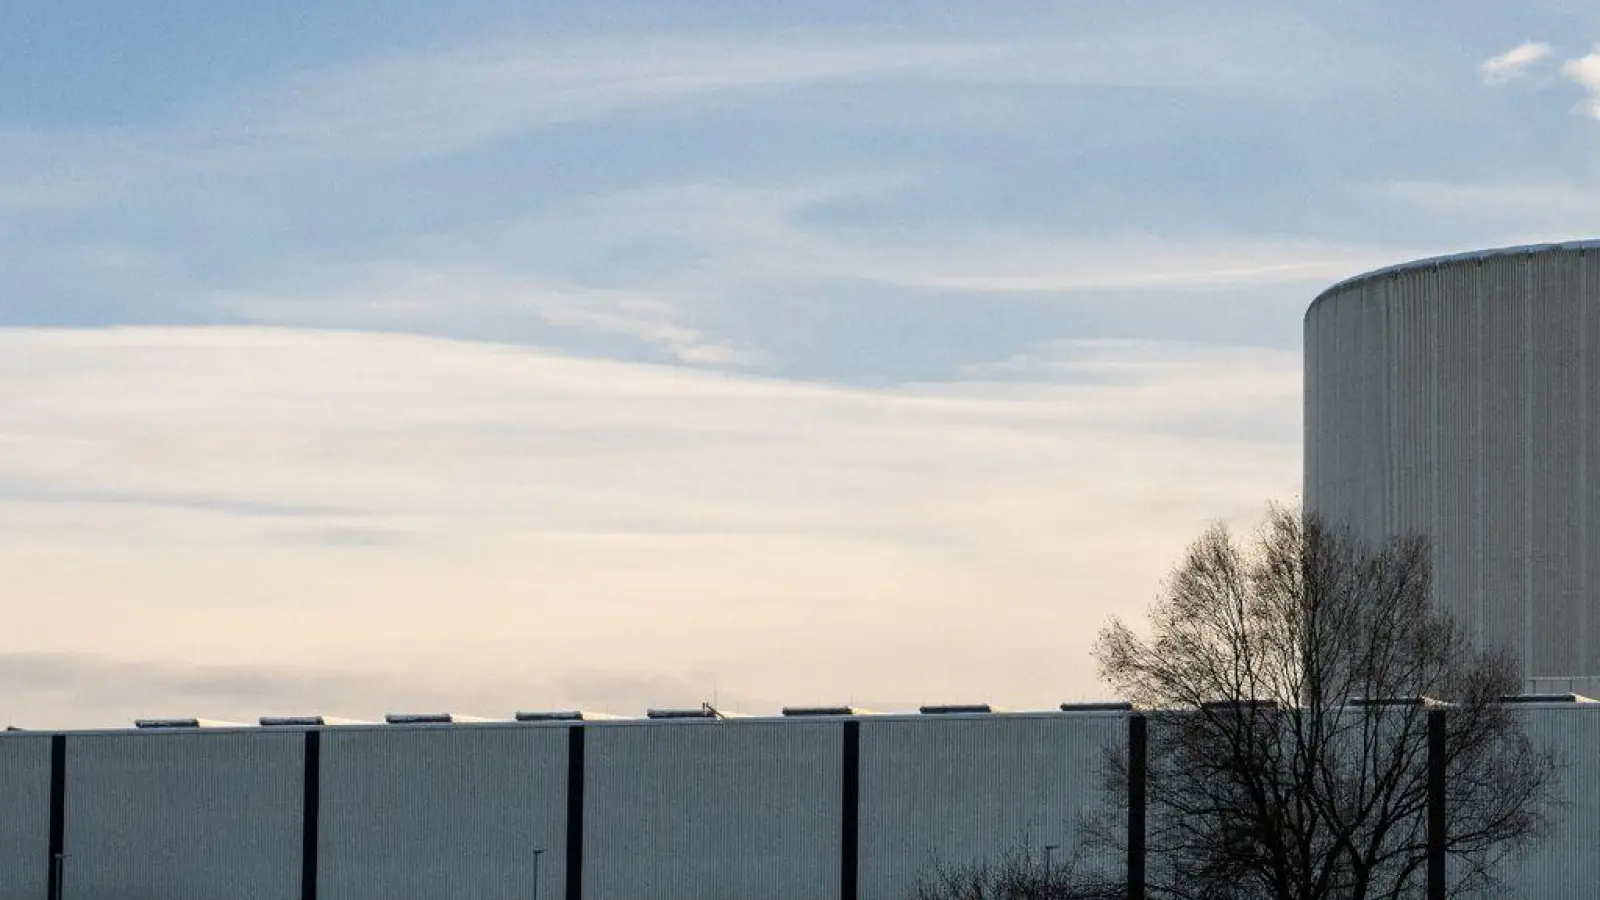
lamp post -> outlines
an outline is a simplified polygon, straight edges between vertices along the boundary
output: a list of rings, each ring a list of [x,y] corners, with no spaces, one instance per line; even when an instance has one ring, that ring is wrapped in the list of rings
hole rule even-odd
[[[1059,845],[1055,844],[1047,844],[1044,848],[1045,853],[1044,862],[1044,866],[1046,883],[1048,884],[1052,875],[1052,861],[1053,851],[1057,849]]]
[[[538,848],[533,850],[533,887],[532,900],[538,900],[539,894],[539,885],[540,859],[541,855],[545,852],[545,848]]]

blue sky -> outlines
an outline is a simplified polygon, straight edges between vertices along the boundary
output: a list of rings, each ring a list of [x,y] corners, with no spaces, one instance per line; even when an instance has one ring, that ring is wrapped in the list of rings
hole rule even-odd
[[[0,9],[0,581],[0,674],[19,718],[77,723],[151,714],[377,713],[410,703],[502,714],[515,705],[603,705],[622,712],[719,693],[758,711],[786,702],[1058,701],[1098,693],[1085,649],[1106,614],[1137,615],[1186,539],[1210,518],[1246,518],[1299,487],[1299,319],[1318,289],[1355,272],[1435,252],[1594,235],[1600,212],[1600,11],[1585,3],[1244,3],[756,4],[212,3],[68,3]],[[126,696],[85,689],[112,678]]]

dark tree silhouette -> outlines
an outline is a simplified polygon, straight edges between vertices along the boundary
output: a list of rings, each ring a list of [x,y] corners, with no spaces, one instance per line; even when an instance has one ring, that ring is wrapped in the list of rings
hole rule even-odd
[[[1147,836],[1150,896],[1194,900],[1365,900],[1420,896],[1426,864],[1428,713],[1446,710],[1447,847],[1452,892],[1491,885],[1499,863],[1537,838],[1545,820],[1556,770],[1554,758],[1527,738],[1515,708],[1500,702],[1519,688],[1516,662],[1502,651],[1476,646],[1430,599],[1429,547],[1421,538],[1399,538],[1372,546],[1297,510],[1273,507],[1255,535],[1241,539],[1221,525],[1210,528],[1189,549],[1152,607],[1147,635],[1115,619],[1102,631],[1095,649],[1104,680],[1148,715]],[[1126,756],[1115,749],[1107,759],[1112,797],[1127,797]],[[1122,837],[1107,818],[1098,840],[1116,845]]]
[[[1122,886],[1100,878],[1085,876],[1073,858],[1047,866],[1045,858],[1024,843],[993,860],[981,860],[961,865],[936,865],[919,877],[907,900],[1114,900],[1123,896]]]

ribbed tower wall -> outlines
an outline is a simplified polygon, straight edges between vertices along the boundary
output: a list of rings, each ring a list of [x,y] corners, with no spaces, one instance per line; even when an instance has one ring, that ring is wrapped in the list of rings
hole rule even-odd
[[[1562,686],[1567,676],[1600,677],[1600,368],[1600,242],[1495,250],[1400,265],[1342,282],[1317,297],[1305,317],[1305,499],[1307,508],[1373,539],[1404,533],[1422,533],[1433,540],[1436,599],[1482,640],[1512,649],[1535,686]]]

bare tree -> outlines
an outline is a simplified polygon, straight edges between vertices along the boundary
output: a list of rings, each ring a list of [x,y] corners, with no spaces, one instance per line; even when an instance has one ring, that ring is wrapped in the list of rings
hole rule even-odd
[[[1241,539],[1219,524],[1192,544],[1151,609],[1148,638],[1115,619],[1102,631],[1095,650],[1104,680],[1148,712],[1147,829],[1151,897],[1200,899],[1363,900],[1418,896],[1426,867],[1428,713],[1446,708],[1447,848],[1454,891],[1490,885],[1499,862],[1534,841],[1543,825],[1555,772],[1554,759],[1528,739],[1514,710],[1500,701],[1518,688],[1516,664],[1504,652],[1478,647],[1430,599],[1429,549],[1422,539],[1401,537],[1373,547],[1296,510],[1273,507],[1255,536]],[[1125,754],[1112,750],[1108,774],[1113,796],[1127,794]],[[1117,831],[1106,828],[1101,839],[1116,844]]]
[[[961,865],[935,865],[918,879],[909,895],[909,900],[1115,900],[1124,896],[1121,885],[1107,883],[1105,879],[1087,876],[1079,869],[1076,858],[1052,865],[1024,843],[994,860],[981,860]]]

